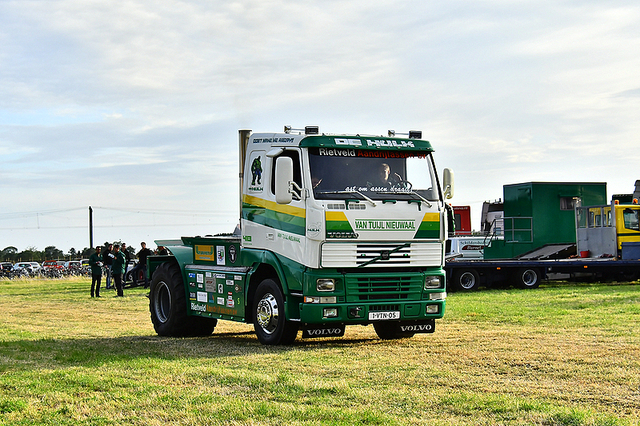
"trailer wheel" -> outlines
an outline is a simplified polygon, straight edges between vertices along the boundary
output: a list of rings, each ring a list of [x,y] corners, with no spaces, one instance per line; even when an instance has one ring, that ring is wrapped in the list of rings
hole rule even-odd
[[[259,284],[254,297],[254,327],[258,340],[265,345],[285,345],[290,344],[295,340],[298,330],[298,326],[296,323],[286,320],[284,310],[284,298],[282,292],[276,282],[270,279],[265,279]]]
[[[517,271],[516,278],[518,287],[524,289],[533,289],[538,288],[540,283],[541,277],[541,273],[539,270],[530,268],[522,268]]]
[[[154,272],[150,286],[149,303],[151,318],[154,328],[158,335],[175,337],[198,336],[206,336],[212,333],[217,323],[216,319],[193,316],[188,316],[185,291],[180,268],[176,263],[164,262]]]
[[[385,340],[392,340],[404,338],[409,338],[414,336],[414,332],[406,332],[401,331],[399,322],[374,322],[373,325],[376,333],[380,339]]]
[[[477,271],[473,269],[463,270],[456,271],[454,275],[454,286],[455,290],[466,291],[470,291],[477,290],[479,286],[479,275]]]

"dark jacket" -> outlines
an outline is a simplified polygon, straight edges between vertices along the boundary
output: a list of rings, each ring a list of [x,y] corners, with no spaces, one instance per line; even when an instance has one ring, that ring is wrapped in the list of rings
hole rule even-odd
[[[89,260],[89,264],[91,268],[92,275],[95,276],[101,276],[102,274],[102,266],[101,268],[102,257],[96,252],[95,252],[90,256]]]
[[[109,266],[112,265],[113,260],[114,259],[110,256],[111,252],[108,248],[104,248],[102,252],[102,256],[103,262],[104,264]]]
[[[116,275],[120,274],[124,274],[126,265],[126,258],[124,254],[120,251],[114,252],[110,254],[113,256],[113,260],[111,268],[112,270],[112,274]]]
[[[148,256],[153,254],[150,249],[146,248],[142,249],[137,253],[140,265],[146,265],[147,258]]]

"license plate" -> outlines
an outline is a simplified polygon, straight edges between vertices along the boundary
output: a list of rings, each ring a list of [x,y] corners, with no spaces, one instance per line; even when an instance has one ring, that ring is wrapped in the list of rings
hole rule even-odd
[[[400,312],[398,311],[391,311],[389,312],[369,312],[369,320],[389,320],[400,319]]]

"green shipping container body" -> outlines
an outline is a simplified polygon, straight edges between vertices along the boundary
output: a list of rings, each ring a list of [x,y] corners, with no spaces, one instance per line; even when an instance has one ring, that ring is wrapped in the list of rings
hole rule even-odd
[[[503,186],[504,212],[504,240],[493,240],[490,247],[485,248],[484,259],[511,259],[548,244],[567,244],[576,242],[575,206],[602,205],[607,203],[606,183],[570,183],[548,182],[529,182]]]

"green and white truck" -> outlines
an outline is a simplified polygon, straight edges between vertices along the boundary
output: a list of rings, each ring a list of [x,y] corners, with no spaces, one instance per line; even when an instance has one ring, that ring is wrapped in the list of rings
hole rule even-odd
[[[219,320],[253,323],[259,342],[269,345],[293,343],[300,330],[303,338],[343,336],[346,325],[372,325],[381,339],[396,339],[435,331],[435,320],[444,316],[446,292],[444,265],[445,242],[454,217],[445,199],[453,197],[453,173],[445,168],[441,183],[436,172],[431,143],[421,139],[421,132],[410,132],[407,137],[397,137],[391,130],[388,136],[338,135],[320,134],[316,126],[296,130],[286,126],[284,133],[253,134],[248,130],[239,130],[240,148],[240,223],[233,234],[209,236],[183,237],[179,240],[157,240],[156,244],[168,247],[170,255],[148,257],[148,271],[151,281],[149,298],[151,317],[156,332],[163,336],[203,336],[211,334]]]

